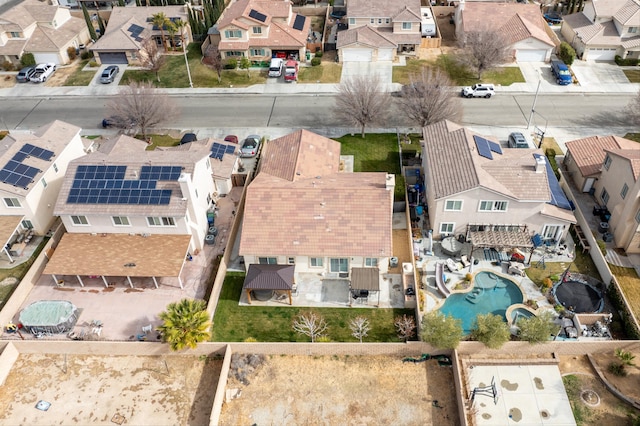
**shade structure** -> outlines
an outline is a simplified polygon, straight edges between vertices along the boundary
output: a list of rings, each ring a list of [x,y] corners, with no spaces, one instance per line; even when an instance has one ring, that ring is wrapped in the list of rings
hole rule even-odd
[[[62,300],[45,300],[34,302],[22,310],[19,316],[19,321],[26,330],[32,333],[40,333],[44,332],[51,333],[65,333],[72,329],[77,319],[77,309],[71,302]]]

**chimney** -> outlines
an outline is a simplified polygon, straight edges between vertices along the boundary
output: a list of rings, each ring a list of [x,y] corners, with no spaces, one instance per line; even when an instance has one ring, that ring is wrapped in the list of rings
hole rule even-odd
[[[385,189],[388,191],[393,191],[395,186],[395,176],[392,174],[387,174],[386,179],[385,185]]]
[[[537,173],[542,173],[545,171],[546,167],[546,161],[544,157],[542,156],[536,156],[535,159],[536,160],[535,171]]]

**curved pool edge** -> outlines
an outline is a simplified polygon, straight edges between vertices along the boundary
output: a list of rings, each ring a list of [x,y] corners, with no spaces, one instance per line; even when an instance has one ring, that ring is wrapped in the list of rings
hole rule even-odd
[[[533,309],[529,307],[523,303],[516,303],[518,304],[513,304],[508,307],[505,313],[505,316],[507,320],[509,327],[513,327],[514,326],[512,316],[513,311],[517,309],[523,309],[531,313],[532,315],[537,316],[539,315],[539,310],[537,309]]]

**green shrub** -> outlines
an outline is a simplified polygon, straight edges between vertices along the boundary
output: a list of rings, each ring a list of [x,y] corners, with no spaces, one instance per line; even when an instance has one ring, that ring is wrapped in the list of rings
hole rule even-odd
[[[312,66],[317,66],[321,64],[321,58],[317,57],[312,58],[311,63]]]
[[[617,65],[622,66],[636,66],[640,64],[640,59],[634,58],[621,59],[623,58],[617,54],[614,59]]]
[[[20,60],[23,67],[29,66],[36,65],[36,62],[33,54],[31,53],[24,53],[21,58]]]
[[[238,60],[234,58],[228,58],[224,65],[224,69],[237,69],[238,65]]]
[[[13,63],[9,61],[6,61],[2,63],[2,68],[6,71],[13,71],[14,69],[15,68]]]
[[[86,60],[92,57],[92,53],[89,51],[83,51],[81,54],[81,58],[82,60]]]
[[[553,284],[553,282],[551,278],[547,277],[542,280],[542,288],[545,290],[547,290],[551,288]]]
[[[89,66],[92,67],[97,67],[100,65],[94,60],[93,60],[89,62]]]
[[[558,57],[568,66],[572,65],[576,57],[576,52],[570,44],[566,42],[562,42],[559,48]]]
[[[551,148],[547,148],[545,151],[545,155],[549,158],[555,157],[557,154],[555,150],[556,149]]]
[[[321,58],[323,55],[323,51],[319,48],[318,48],[315,53],[315,57]]]
[[[67,48],[67,53],[71,61],[75,60],[77,56],[76,49],[75,47],[71,46]]]
[[[608,371],[612,374],[619,377],[625,377],[627,374],[624,363],[619,362],[611,362],[608,366]]]

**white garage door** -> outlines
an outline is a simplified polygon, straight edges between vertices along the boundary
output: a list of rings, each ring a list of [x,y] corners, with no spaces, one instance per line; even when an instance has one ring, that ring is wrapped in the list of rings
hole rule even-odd
[[[40,64],[41,63],[53,63],[57,65],[60,64],[60,60],[57,53],[34,53],[34,58],[36,63]]]
[[[343,49],[343,58],[342,58],[344,62],[371,62],[372,58],[372,49]]]
[[[547,50],[535,50],[519,49],[516,53],[516,60],[519,62],[545,62],[546,58]]]
[[[587,55],[587,60],[592,61],[614,61],[617,50],[616,49],[596,48],[588,49]]]
[[[379,49],[378,52],[378,61],[389,61],[393,60],[393,49]]]

